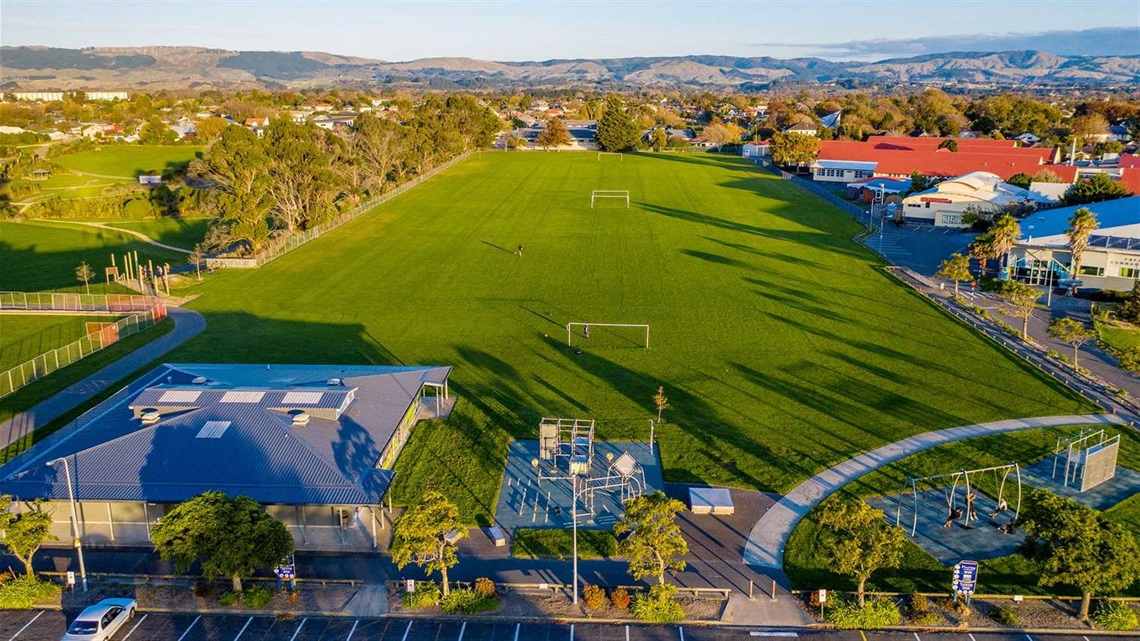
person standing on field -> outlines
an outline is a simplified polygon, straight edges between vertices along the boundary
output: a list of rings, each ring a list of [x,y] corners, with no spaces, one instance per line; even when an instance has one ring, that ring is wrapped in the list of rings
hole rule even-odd
[[[522,257],[523,253],[523,245],[520,243],[517,247],[517,252],[516,252],[519,257]]]
[[[584,336],[585,340],[590,338],[590,334],[589,325],[587,324],[588,325],[584,325]]]

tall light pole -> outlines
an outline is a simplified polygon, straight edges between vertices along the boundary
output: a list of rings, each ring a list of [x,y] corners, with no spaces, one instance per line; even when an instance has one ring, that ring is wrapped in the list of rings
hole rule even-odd
[[[63,457],[47,462],[47,467],[54,467],[55,463],[63,462],[69,496],[74,544],[77,551],[80,572],[83,591],[87,592],[88,586],[84,560],[77,516],[74,493],[69,466],[67,459]]]
[[[572,478],[572,506],[571,510],[573,534],[573,590],[572,601],[574,605],[578,604],[578,551],[577,518],[578,486],[578,475],[574,474]]]

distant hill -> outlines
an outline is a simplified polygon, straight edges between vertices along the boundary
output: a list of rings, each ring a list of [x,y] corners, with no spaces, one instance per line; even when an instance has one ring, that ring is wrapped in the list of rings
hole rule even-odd
[[[0,47],[0,62],[5,90],[88,89],[142,89],[373,86],[377,84],[449,87],[561,87],[584,86],[615,87],[762,88],[774,82],[815,83],[822,82],[1026,85],[1061,85],[1084,84],[1125,85],[1140,84],[1140,56],[1062,56],[1039,51],[961,52],[864,62],[835,62],[817,58],[749,58],[713,55],[502,62],[460,58],[432,58],[401,62],[390,62],[317,52],[231,51],[191,47],[133,47],[70,49],[39,47]]]

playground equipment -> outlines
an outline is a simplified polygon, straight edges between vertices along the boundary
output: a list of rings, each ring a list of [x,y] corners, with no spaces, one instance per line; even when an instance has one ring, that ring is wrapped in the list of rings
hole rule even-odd
[[[539,427],[540,459],[552,461],[557,470],[561,458],[569,459],[569,474],[586,475],[593,465],[594,446],[594,433],[595,425],[593,420],[553,418],[544,417]]]
[[[1052,477],[1055,481],[1059,463],[1064,460],[1063,485],[1068,488],[1071,481],[1082,493],[1115,477],[1120,441],[1120,435],[1109,438],[1103,429],[1098,430],[1082,430],[1078,435],[1067,437],[1059,437],[1054,452]]]
[[[643,468],[629,452],[623,452],[615,458],[612,453],[606,455],[606,468],[595,469],[594,450],[594,436],[595,424],[593,420],[543,417],[539,427],[539,458],[530,462],[536,473],[537,486],[541,487],[543,481],[570,481],[574,486],[571,494],[574,498],[572,512],[576,515],[584,512],[577,507],[580,499],[586,515],[594,515],[595,494],[600,491],[614,492],[618,494],[621,502],[640,496],[647,487]]]
[[[963,526],[968,526],[970,522],[980,520],[972,506],[975,484],[971,484],[971,474],[975,478],[988,472],[993,472],[998,490],[996,499],[999,505],[1005,500],[1004,490],[1011,474],[1015,475],[1017,496],[1013,509],[1013,518],[1016,519],[1020,509],[1022,494],[1021,472],[1018,463],[947,473],[924,477],[909,477],[904,485],[904,492],[900,494],[896,512],[896,525],[902,527],[902,511],[906,490],[909,489],[913,499],[913,514],[910,535],[914,536],[917,531],[919,512],[919,484],[927,484],[932,481],[942,481],[950,478],[949,488],[944,486],[944,495],[947,507],[947,513],[953,517],[956,509],[960,509]],[[958,489],[961,484],[964,490],[960,503],[958,497]]]

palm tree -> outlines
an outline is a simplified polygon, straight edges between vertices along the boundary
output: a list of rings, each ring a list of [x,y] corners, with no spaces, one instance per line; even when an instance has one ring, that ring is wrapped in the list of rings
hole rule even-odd
[[[1100,225],[1094,213],[1087,208],[1082,207],[1074,212],[1069,221],[1069,228],[1066,233],[1068,235],[1071,252],[1071,267],[1070,278],[1076,278],[1079,272],[1081,259],[1083,252],[1087,247],[1091,233]]]
[[[996,219],[989,232],[996,256],[1002,258],[1002,266],[1008,268],[1008,254],[1021,236],[1020,225],[1014,217],[1007,213]]]
[[[987,263],[989,259],[998,257],[1000,255],[995,248],[992,235],[988,233],[977,236],[970,244],[968,248],[969,255],[979,261],[981,276],[986,276],[987,270]]]

